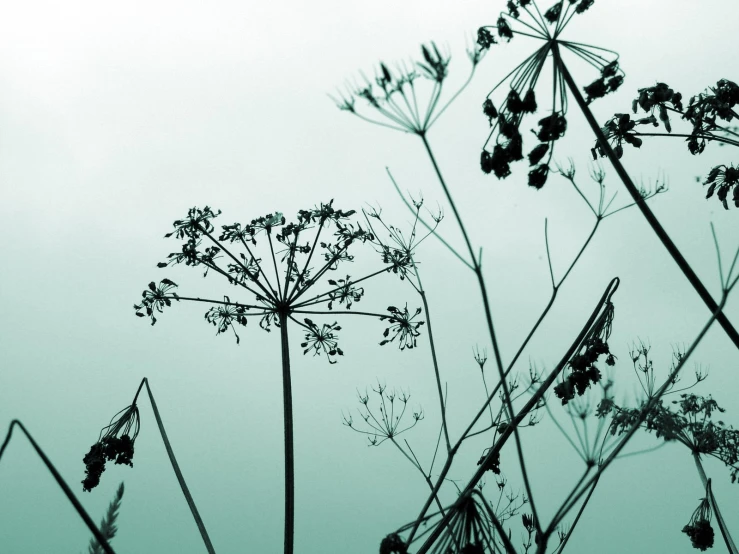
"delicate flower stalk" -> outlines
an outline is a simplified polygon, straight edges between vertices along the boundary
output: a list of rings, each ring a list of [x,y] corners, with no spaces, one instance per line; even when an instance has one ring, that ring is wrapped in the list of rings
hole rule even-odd
[[[195,504],[194,500],[185,480],[178,463],[164,427],[161,417],[147,378],[143,378],[142,383],[146,388],[152,408],[169,460],[192,515],[200,534],[204,544],[209,554],[215,554],[215,550],[213,546],[201,516]],[[139,390],[141,389],[141,384]]]
[[[238,344],[237,326],[246,327],[250,318],[259,317],[259,326],[268,333],[273,326],[280,328],[285,448],[285,506],[284,553],[292,554],[294,547],[294,450],[291,378],[287,323],[298,325],[304,334],[303,354],[324,355],[331,364],[344,354],[338,342],[339,322],[318,324],[306,315],[340,316],[353,315],[368,316],[388,323],[381,344],[396,343],[400,350],[414,348],[422,322],[415,319],[421,310],[411,313],[407,308],[387,307],[388,314],[352,310],[353,305],[363,299],[365,281],[386,273],[404,271],[409,262],[404,257],[393,256],[395,250],[383,253],[381,266],[360,278],[329,279],[328,274],[354,259],[353,250],[356,245],[376,241],[375,236],[350,219],[356,212],[336,209],[331,201],[311,209],[298,211],[296,222],[288,222],[280,212],[253,219],[249,224],[223,225],[220,237],[216,238],[212,220],[221,213],[208,207],[191,209],[185,219],[174,221],[175,230],[165,236],[185,239],[180,251],[169,254],[167,261],[157,264],[162,268],[179,264],[205,268],[204,276],[213,273],[224,277],[228,284],[248,293],[254,300],[246,302],[232,301],[229,295],[220,300],[183,296],[174,291],[179,285],[165,278],[157,286],[153,281],[143,293],[141,303],[134,306],[138,317],[148,317],[153,325],[157,320],[156,316],[175,302],[193,302],[210,304],[204,320],[216,327],[216,335],[232,330]],[[266,263],[257,253],[258,242],[267,246]],[[309,293],[320,287],[324,289],[311,297]]]

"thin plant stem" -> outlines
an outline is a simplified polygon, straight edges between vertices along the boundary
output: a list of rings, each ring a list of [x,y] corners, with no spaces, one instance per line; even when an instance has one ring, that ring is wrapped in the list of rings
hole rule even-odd
[[[293,427],[292,398],[288,336],[287,325],[288,319],[286,314],[281,312],[279,316],[280,322],[283,383],[284,434],[285,444],[284,452],[285,460],[285,516],[284,539],[284,554],[292,554],[294,549],[294,450]]]
[[[390,437],[391,441],[411,464],[421,473],[430,490],[434,491],[434,486],[428,474],[423,469],[415,454],[406,440],[405,443],[412,456],[409,456],[397,442],[394,437]],[[437,507],[439,508],[439,513],[443,516],[446,512],[440,501],[438,495],[434,495]],[[458,543],[453,535],[450,524],[448,527],[448,532],[450,536],[455,542],[458,549],[460,548],[460,544]]]
[[[157,424],[161,436],[171,464],[181,489],[190,509],[192,515],[195,521],[205,546],[209,554],[215,554],[215,550],[210,539],[203,521],[196,506],[179,466],[175,456],[162,421],[155,399],[149,385],[147,377],[141,381],[146,387],[147,392]]]
[[[555,64],[559,69],[569,89],[597,138],[600,145],[647,222],[708,308],[712,314],[716,314],[716,319],[737,348],[739,348],[739,334],[723,312],[717,311],[718,305],[678,249],[652,212],[611,147],[580,92],[568,69],[562,60],[557,42],[553,40],[552,49]]]
[[[19,427],[56,481],[59,486],[78,514],[85,523],[106,554],[115,554],[114,550],[95,524],[91,518],[45,453],[19,420],[15,419],[11,421],[7,435],[0,449],[0,460],[8,445],[15,427]]]
[[[614,278],[606,289],[589,319],[578,336],[560,361],[529,400],[504,429],[499,438],[489,450],[486,456],[462,492],[460,497],[466,494],[476,486],[487,470],[488,462],[500,453],[501,449],[518,425],[535,407],[555,380],[566,364],[580,347],[604,306],[608,305],[612,295],[618,287],[618,278]],[[439,536],[441,528],[434,528],[417,554],[425,554]],[[431,502],[429,498],[421,514],[424,515]],[[441,525],[446,524],[447,517],[442,518]],[[446,465],[451,465],[450,459]],[[420,517],[416,527],[420,524]],[[458,445],[452,450],[455,452]]]
[[[546,533],[551,533],[562,518],[582,496],[595,479],[599,477],[615,459],[640,427],[653,408],[677,376],[680,371],[706,334],[725,305],[728,293],[725,289],[720,304],[701,330],[698,335],[674,369],[658,390],[651,397],[641,411],[640,415],[623,437],[613,449],[606,460],[600,464],[597,472],[571,500],[561,513],[559,518],[553,518]]]
[[[718,142],[735,146],[739,146],[739,141],[721,137],[716,135],[704,133],[704,134],[695,135],[699,138]],[[646,136],[665,137],[688,138],[692,138],[694,135],[688,134],[659,133],[634,132],[634,133],[635,136]]]
[[[513,421],[514,415],[510,392],[506,379],[501,355],[492,319],[492,312],[482,271],[480,264],[474,253],[468,234],[438,165],[425,133],[419,133],[441,186],[453,212],[458,225],[461,231],[472,262],[483,302],[483,306],[490,340],[492,344],[504,398],[504,403],[509,421]],[[515,438],[518,456],[526,491],[528,497],[537,531],[540,531],[536,507],[525,466],[522,447],[517,426],[513,425],[513,433]]]
[[[559,289],[562,285],[594,235],[594,230],[583,245],[577,256],[563,276],[553,289],[549,301],[525,339],[514,356],[506,370],[506,376],[511,372],[515,364],[547,315],[554,303]],[[475,417],[453,447],[446,462],[441,471],[433,494],[437,494],[439,489],[451,467],[453,457],[459,449],[463,441],[472,435],[471,430],[485,411],[497,393],[500,383],[500,381],[490,394],[486,402],[480,409]],[[433,499],[431,495],[426,502],[417,521],[420,523],[421,519],[428,509]],[[417,526],[413,531],[411,537],[417,530]]]
[[[593,481],[593,482],[589,491],[574,520],[569,530],[566,534],[564,539],[557,549],[555,550],[555,554],[561,554],[563,551],[583,513],[599,481],[599,476]]]
[[[428,334],[431,353],[440,404],[443,432],[446,443],[448,453],[451,452],[451,445],[449,437],[446,416],[446,408],[442,390],[435,344],[432,331],[430,311],[425,291],[422,286],[417,267],[414,264],[414,269],[419,288],[418,292],[422,300],[426,317],[427,334]]]
[[[431,227],[424,219],[419,216],[418,218],[421,223],[462,263],[467,267],[472,270],[473,266],[464,258],[446,241],[443,238],[436,229]],[[396,191],[410,212],[415,216],[416,212],[410,205],[398,186],[389,169],[386,166],[386,171]]]

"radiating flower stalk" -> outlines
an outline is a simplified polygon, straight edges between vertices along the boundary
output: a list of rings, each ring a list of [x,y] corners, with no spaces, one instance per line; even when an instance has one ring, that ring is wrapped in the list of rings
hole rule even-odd
[[[542,46],[516,68],[492,90],[491,94],[510,78],[511,84],[509,94],[498,110],[489,98],[483,103],[483,111],[490,121],[492,129],[483,149],[481,164],[483,171],[503,178],[510,174],[510,163],[523,159],[521,134],[518,130],[524,115],[531,113],[543,102],[536,100],[534,89],[549,56],[553,59],[553,93],[550,114],[539,121],[538,144],[529,152],[529,184],[537,189],[543,187],[549,172],[549,161],[540,163],[544,156],[551,160],[554,142],[566,133],[567,89],[586,118],[597,139],[596,151],[608,158],[642,214],[711,313],[716,313],[717,303],[642,198],[637,187],[619,160],[622,149],[614,151],[604,130],[597,123],[589,106],[591,102],[619,88],[624,77],[615,52],[603,48],[562,40],[561,34],[572,17],[589,9],[595,0],[560,0],[542,14],[535,0],[510,0],[507,13],[502,13],[495,25],[481,27],[478,33],[478,45],[487,50],[498,41],[492,32],[509,41],[516,35],[526,36],[542,41]],[[716,104],[699,97],[692,102],[694,123],[698,126],[692,144],[698,144],[714,131]],[[600,76],[583,88],[587,99],[583,96],[562,57],[563,50],[573,53],[599,71]],[[720,200],[725,200],[729,190],[739,179],[739,175],[733,166],[717,166],[705,183],[721,194]],[[739,99],[732,83],[725,81],[718,86],[728,120],[736,116],[732,109]],[[739,334],[724,313],[718,313],[718,322],[738,349]],[[615,132],[635,146],[642,140],[631,135],[625,119],[616,123]],[[652,118],[644,118],[641,123],[652,122]],[[606,133],[614,133],[606,125]],[[492,141],[492,152],[487,148]]]
[[[359,116],[356,106],[356,99],[364,99],[380,117],[387,119],[389,123],[361,116],[364,119],[384,126],[414,134],[421,139],[462,234],[467,252],[465,263],[475,274],[481,291],[490,339],[492,343],[504,398],[504,402],[508,420],[513,420],[513,410],[495,333],[480,261],[473,249],[465,227],[431,149],[427,136],[430,127],[469,82],[469,78],[462,87],[443,107],[439,108],[439,101],[443,83],[447,77],[450,57],[442,54],[433,43],[431,49],[422,46],[423,61],[416,64],[424,76],[434,83],[429,101],[424,112],[419,111],[415,85],[411,86],[416,80],[416,67],[409,69],[402,67],[396,75],[382,63],[376,82],[382,93],[373,93],[373,85],[367,81],[366,87],[358,87],[348,90],[349,98],[343,97],[338,104],[340,108]],[[474,69],[482,57],[482,49],[477,48],[467,53]],[[518,431],[514,428],[514,432],[518,444]],[[451,451],[448,456],[448,462],[453,455]],[[530,499],[534,513],[533,499]],[[410,96],[414,101],[407,100]]]
[[[698,368],[693,384],[675,390],[678,379],[671,381],[662,396],[652,407],[640,424],[641,428],[666,442],[677,442],[687,447],[695,463],[701,483],[707,494],[703,502],[707,508],[716,514],[723,539],[730,553],[735,554],[737,549],[720,512],[701,461],[701,456],[710,456],[717,459],[729,468],[732,483],[736,482],[739,475],[739,431],[727,426],[720,420],[714,420],[713,415],[725,412],[712,397],[683,392],[703,381],[707,375]],[[637,408],[628,408],[617,405],[612,398],[604,398],[598,408],[598,416],[603,421],[610,417],[609,429],[612,436],[619,436],[629,430],[644,412],[647,401],[655,396],[653,363],[649,356],[649,347],[641,343],[631,351],[635,371],[646,396]],[[694,515],[690,524],[683,529],[691,538],[695,547],[703,550],[712,543],[713,531],[704,512],[698,516]],[[674,354],[674,361],[669,373],[674,372],[675,366],[683,361],[684,353],[679,351]],[[680,393],[679,399],[667,403],[663,399],[668,395]]]
[[[540,406],[541,395],[535,402],[527,404],[515,418],[512,409],[512,404],[510,392],[506,379],[530,339],[552,306],[558,290],[580,257],[585,248],[592,238],[599,223],[606,217],[630,206],[626,206],[610,211],[611,199],[606,202],[603,185],[604,175],[601,169],[593,173],[595,179],[601,187],[601,196],[596,208],[590,203],[577,186],[574,180],[574,169],[560,171],[572,182],[579,194],[583,197],[596,218],[596,223],[593,231],[560,281],[556,283],[550,262],[550,272],[552,279],[553,292],[550,301],[539,319],[510,364],[507,369],[503,369],[492,324],[490,307],[487,302],[487,292],[485,288],[479,256],[475,255],[458,211],[431,149],[427,134],[428,127],[408,125],[401,128],[389,124],[383,125],[417,135],[422,141],[437,176],[462,233],[467,251],[467,255],[460,254],[444,240],[440,238],[445,247],[449,250],[467,267],[473,271],[476,275],[483,299],[484,310],[488,324],[488,328],[496,359],[500,379],[495,389],[488,397],[486,402],[473,421],[454,446],[449,443],[447,460],[442,469],[438,480],[407,540],[412,541],[421,521],[424,521],[424,515],[432,502],[438,501],[437,495],[440,487],[462,442],[478,433],[472,432],[472,428],[483,414],[490,409],[490,402],[499,394],[499,389],[503,389],[502,394],[503,408],[506,413],[504,421],[515,422],[510,426],[501,425],[501,429],[505,427],[509,431],[496,442],[498,449],[487,449],[490,457],[485,463],[481,465],[481,469],[471,482],[472,488],[486,470],[494,466],[491,462],[499,453],[500,449],[511,433],[517,438],[517,429],[521,422],[531,415],[531,411]],[[354,114],[359,116],[356,100],[364,99],[381,117],[388,117],[388,110],[383,108],[383,103],[386,99],[375,97],[370,99],[365,89],[357,89],[354,93],[354,97],[350,100],[343,99],[339,107]],[[665,190],[664,185],[658,185],[657,190],[650,192],[641,189],[640,198],[645,199]],[[386,65],[381,64],[378,80],[391,81],[394,76],[386,74]],[[523,471],[528,495],[529,487],[525,477],[525,467],[523,463],[523,453],[518,442],[517,449]],[[608,79],[619,73],[611,74],[614,66],[606,71]],[[439,393],[440,399],[443,415],[444,405],[443,394]],[[446,527],[450,522],[445,518],[441,527]],[[564,365],[560,365],[554,376],[560,372]],[[432,543],[428,542],[422,547],[422,551]],[[552,384],[553,380],[541,391],[542,395],[547,387]],[[446,78],[445,70],[440,77]],[[426,117],[430,122],[436,119]],[[362,119],[368,119],[365,115],[361,115]],[[397,185],[393,178],[393,183],[398,190]],[[535,516],[536,526],[539,520]],[[408,208],[413,209],[407,202]],[[536,512],[533,504],[532,511]],[[487,428],[497,427],[494,425]]]
[[[432,502],[438,502],[438,496],[439,488],[451,466],[452,461],[462,442],[478,433],[472,432],[472,428],[486,410],[490,412],[490,403],[496,396],[502,387],[502,408],[507,412],[504,421],[513,422],[512,426],[500,425],[500,429],[507,428],[507,433],[495,442],[496,446],[486,450],[486,455],[481,459],[480,468],[467,487],[474,487],[484,472],[495,467],[494,459],[499,455],[501,447],[512,434],[517,438],[518,428],[525,419],[530,416],[532,411],[540,406],[540,397],[532,403],[528,403],[514,418],[512,410],[512,404],[510,390],[506,391],[507,385],[506,378],[526,345],[552,306],[558,290],[580,257],[585,248],[592,238],[599,223],[606,217],[633,205],[625,206],[609,211],[613,198],[606,201],[603,188],[604,173],[599,169],[594,171],[592,175],[601,188],[601,195],[596,209],[577,186],[574,180],[574,169],[564,170],[560,168],[560,172],[572,183],[577,191],[586,202],[596,218],[596,223],[591,234],[558,284],[555,280],[550,258],[550,272],[552,280],[553,293],[549,303],[541,316],[506,370],[503,370],[492,325],[490,307],[487,303],[487,297],[479,257],[475,255],[466,231],[430,146],[428,138],[428,126],[416,125],[411,124],[398,126],[396,121],[383,125],[417,135],[421,139],[454,215],[462,233],[468,254],[464,255],[458,252],[445,241],[439,237],[445,247],[455,255],[462,263],[476,274],[483,298],[483,303],[494,353],[501,378],[497,386],[471,424],[453,447],[449,442],[447,460],[442,469],[438,481],[420,514],[416,524],[412,527],[406,543],[412,542],[420,524],[424,519],[427,510]],[[370,97],[367,91],[372,89],[369,84],[367,89],[356,89],[350,99],[343,98],[339,107],[364,119],[369,119],[366,115],[359,115],[356,100],[364,99],[368,103],[370,108],[382,117],[392,120],[384,103],[390,100],[393,94],[398,95],[398,90],[392,90],[385,98],[378,96]],[[595,83],[590,88],[592,100],[611,90],[615,90],[621,82],[623,75],[617,64],[596,53],[591,58],[596,65],[600,62],[601,74],[600,82],[605,83],[605,88]],[[441,528],[448,529],[449,522],[447,513],[445,514],[439,526],[432,533],[433,537],[426,541],[419,552],[424,552],[442,532]],[[385,65],[381,63],[378,80],[378,85],[384,90],[381,83],[393,81],[394,77],[390,74]],[[654,191],[639,190],[640,202],[667,189],[660,183]],[[527,493],[530,498],[530,488],[526,478],[526,472],[523,460],[523,453],[517,440],[517,450],[524,477]],[[443,71],[438,72],[439,79],[434,79],[434,90],[438,89],[436,83],[446,78],[446,66]],[[588,346],[584,345],[584,356],[591,352],[595,353],[597,344]],[[548,139],[547,151],[551,152],[551,147],[556,139],[544,133],[543,136]],[[586,49],[580,45],[572,45],[583,56],[587,56]],[[551,380],[546,386],[541,384],[542,394],[553,382],[553,376]],[[439,393],[443,414],[445,409],[444,397]],[[552,373],[555,377],[564,366],[564,362]],[[566,98],[564,94],[564,84],[560,83],[560,88],[563,92],[562,98]],[[434,117],[424,117],[425,121],[435,121]],[[474,65],[474,60],[482,57],[481,55],[471,56]],[[430,51],[427,47],[424,51],[425,59]],[[539,518],[534,516],[535,525],[539,525]],[[383,124],[381,120],[372,120],[373,123]],[[401,78],[398,85],[402,88],[404,82]],[[520,100],[525,105],[525,93]],[[535,515],[535,507],[532,501],[532,510]],[[563,534],[562,541],[566,540],[567,535]],[[570,376],[568,382],[577,378]],[[398,187],[393,178],[393,183],[398,191]],[[610,294],[616,289],[612,285]],[[493,425],[487,428],[495,427],[498,433],[497,425]],[[550,126],[555,124],[543,122]],[[538,152],[544,151],[540,146]],[[485,45],[480,44],[482,51]],[[515,110],[515,99],[512,101]],[[533,98],[529,94],[529,102]],[[518,110],[519,114],[526,110]],[[410,205],[406,202],[407,206],[412,209]],[[541,529],[536,531],[541,534]],[[591,319],[590,325],[594,324]],[[545,129],[550,128],[545,125]]]
[[[231,331],[239,343],[236,327],[245,327],[250,319],[257,318],[262,329],[269,332],[274,326],[280,330],[285,448],[285,516],[284,553],[292,554],[294,547],[294,468],[292,394],[288,323],[296,324],[305,338],[301,345],[304,354],[323,355],[332,363],[345,354],[339,343],[339,333],[343,328],[336,322],[316,322],[307,316],[336,317],[350,315],[370,316],[387,324],[380,345],[395,343],[401,351],[415,347],[423,321],[419,319],[420,309],[413,311],[403,307],[389,306],[386,313],[358,311],[354,306],[364,298],[366,281],[389,272],[402,273],[408,270],[410,262],[406,253],[390,247],[381,250],[381,260],[376,269],[359,278],[353,278],[345,273],[340,277],[329,277],[354,260],[356,246],[367,243],[379,248],[383,245],[374,235],[352,220],[355,211],[335,209],[331,200],[312,209],[300,210],[294,222],[288,222],[281,213],[273,213],[252,220],[247,224],[222,225],[218,238],[212,222],[220,213],[208,207],[191,209],[185,219],[174,221],[174,230],[166,236],[185,240],[180,251],[171,253],[165,262],[158,263],[160,268],[183,264],[204,269],[204,275],[219,274],[225,282],[252,299],[246,302],[233,301],[227,294],[222,300],[183,296],[176,292],[177,284],[165,278],[157,285],[153,281],[143,293],[141,303],[134,306],[137,316],[148,317],[153,325],[164,308],[183,301],[210,304],[204,320],[216,327],[216,335]]]

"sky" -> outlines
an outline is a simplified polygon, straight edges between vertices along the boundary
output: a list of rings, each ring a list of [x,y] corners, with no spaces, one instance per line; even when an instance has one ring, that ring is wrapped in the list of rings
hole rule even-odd
[[[504,2],[376,1],[369,5],[334,0],[254,2],[45,2],[32,0],[6,6],[0,26],[0,214],[9,234],[0,244],[0,354],[0,429],[19,418],[40,444],[97,522],[123,480],[126,488],[113,547],[119,552],[203,552],[202,544],[170,467],[147,399],[140,400],[141,422],[133,468],[110,465],[94,492],[82,492],[83,456],[115,413],[129,404],[142,378],[148,377],[176,454],[218,553],[279,552],[282,542],[282,403],[279,336],[250,325],[237,341],[207,325],[198,306],[176,305],[151,327],[132,310],[148,282],[170,277],[184,294],[221,297],[224,283],[189,267],[156,268],[180,243],[163,237],[192,205],[222,209],[216,226],[280,211],[288,216],[332,199],[342,210],[381,207],[389,222],[408,229],[411,219],[386,174],[389,167],[401,188],[446,213],[438,232],[458,248],[462,240],[418,138],[365,123],[337,109],[329,95],[385,62],[419,59],[421,44],[434,41],[451,54],[449,94],[470,72],[465,53],[479,25],[494,24]],[[342,414],[357,413],[357,394],[381,383],[410,392],[413,409],[422,406],[427,417],[404,436],[427,467],[439,428],[438,402],[426,334],[419,337],[419,348],[401,352],[393,345],[379,346],[383,324],[358,318],[341,321],[343,357],[336,365],[302,353],[298,328],[291,329],[296,448],[296,553],[377,552],[381,537],[415,518],[428,492],[422,477],[390,443],[368,448],[366,438],[342,426]],[[475,246],[483,248],[483,265],[503,360],[510,360],[548,300],[551,290],[543,235],[546,217],[554,272],[560,276],[593,226],[592,215],[567,181],[554,175],[540,192],[527,187],[523,164],[502,182],[479,171],[479,153],[489,128],[480,106],[489,90],[532,50],[531,41],[521,38],[495,46],[480,65],[470,85],[430,131],[429,138]],[[553,368],[613,277],[619,276],[611,349],[619,358],[614,373],[618,398],[633,399],[636,387],[628,352],[635,340],[649,341],[658,375],[665,376],[674,348],[690,344],[709,317],[706,309],[635,209],[605,220],[516,368]],[[567,28],[565,38],[616,50],[627,78],[620,90],[592,105],[598,121],[629,110],[637,89],[663,80],[688,97],[723,78],[736,79],[735,40],[736,4],[731,1],[598,1]],[[691,552],[689,540],[680,532],[704,494],[688,451],[677,444],[619,461],[606,474],[568,546],[572,552]],[[654,140],[623,158],[634,180],[647,186],[666,181],[670,191],[652,200],[653,210],[710,291],[719,296],[719,275],[710,224],[714,224],[725,262],[737,249],[737,209],[726,210],[695,181],[715,165],[737,158],[731,150],[710,145],[702,156],[692,157],[681,140]],[[458,435],[485,394],[471,348],[489,348],[475,277],[431,237],[416,252],[431,308],[452,433]],[[13,553],[82,552],[89,538],[87,530],[23,437],[16,433],[0,463],[0,550]],[[577,478],[580,461],[546,416],[523,438],[531,476],[541,509],[552,511]],[[691,358],[711,375],[695,392],[713,395],[726,410],[725,423],[739,425],[739,355],[718,327],[714,327]],[[557,146],[555,160],[573,160],[582,190],[597,193],[587,176],[593,137],[572,102],[567,135]],[[361,308],[383,311],[387,305],[421,305],[413,288],[391,275],[367,285]],[[730,528],[739,529],[739,495],[719,462],[705,463]],[[487,443],[482,439],[464,448],[450,477],[462,487]],[[501,462],[514,494],[523,491],[511,443]],[[608,165],[606,186],[625,204],[626,193]],[[573,61],[571,71],[582,87],[598,76]],[[378,256],[366,248],[356,267],[374,267]],[[725,312],[739,326],[739,302],[736,292]],[[659,444],[642,435],[633,449]],[[451,503],[456,491],[451,481],[442,495]],[[566,414],[553,402],[554,415],[565,422]]]

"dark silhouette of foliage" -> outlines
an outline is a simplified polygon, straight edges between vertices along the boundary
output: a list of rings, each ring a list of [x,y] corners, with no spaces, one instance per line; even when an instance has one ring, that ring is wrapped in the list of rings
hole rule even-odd
[[[112,418],[111,423],[102,429],[97,442],[93,444],[88,453],[84,456],[83,461],[86,467],[86,476],[83,482],[83,491],[90,491],[98,485],[102,474],[108,461],[112,461],[116,464],[124,464],[133,467],[134,444],[139,432],[139,412],[135,403],[120,411]]]
[[[688,524],[683,527],[682,532],[687,534],[691,541],[692,546],[696,549],[703,551],[714,546],[714,531],[710,523],[712,514],[708,498],[703,498],[697,509],[694,512]]]
[[[660,81],[656,85],[639,89],[638,96],[632,103],[632,109],[635,114],[640,109],[650,115],[639,119],[633,119],[627,114],[617,114],[603,126],[602,130],[619,158],[623,155],[623,141],[637,148],[642,146],[644,136],[671,136],[684,138],[691,154],[696,155],[703,153],[708,142],[712,141],[739,147],[739,134],[731,122],[739,117],[735,108],[739,101],[739,85],[727,79],[720,79],[714,87],[708,87],[705,92],[692,96],[685,107],[683,103],[683,95]],[[733,187],[733,203],[739,208],[739,169],[731,165],[722,164],[712,168],[702,185],[708,186],[706,198],[712,197],[714,193],[723,206],[728,210],[728,196]],[[690,133],[672,134],[671,112],[690,125]],[[666,133],[645,132],[638,129],[646,125],[656,127],[663,126]],[[597,142],[592,150],[593,156],[607,156],[601,144]]]
[[[593,4],[593,0],[558,2],[542,14],[534,1],[508,1],[508,13],[502,13],[494,26],[482,26],[478,31],[478,46],[485,52],[496,42],[490,29],[496,29],[500,37],[510,41],[517,33],[542,40],[544,44],[494,87],[483,104],[483,110],[492,128],[482,150],[480,161],[482,172],[492,173],[501,180],[511,174],[510,164],[523,159],[523,140],[520,128],[525,115],[535,113],[540,106],[551,107],[551,113],[538,121],[539,129],[536,135],[540,142],[527,155],[531,167],[528,176],[528,185],[539,190],[543,187],[549,175],[555,142],[565,135],[567,128],[567,95],[559,69],[555,63],[554,93],[550,102],[537,101],[535,91],[538,80],[553,46],[557,44],[584,59],[599,71],[600,77],[584,88],[589,103],[617,90],[623,82],[624,76],[617,59],[606,59],[614,53],[603,49],[561,39],[560,35],[573,16],[584,12]],[[496,109],[489,96],[509,80],[510,84],[507,96]],[[524,22],[523,15],[528,16],[531,22]],[[550,32],[545,23],[554,27]],[[540,163],[546,155],[546,162]]]

